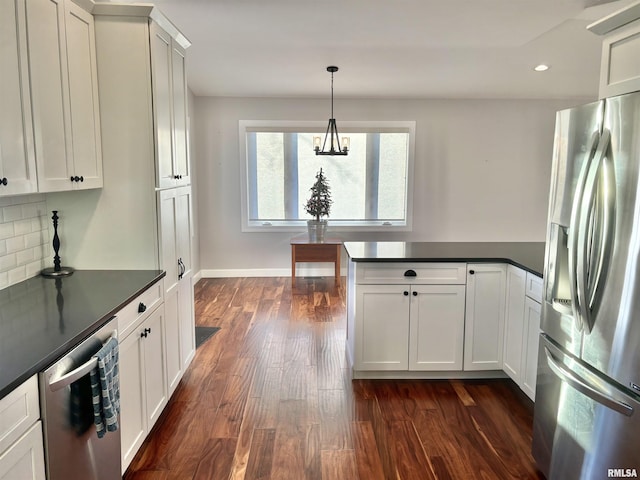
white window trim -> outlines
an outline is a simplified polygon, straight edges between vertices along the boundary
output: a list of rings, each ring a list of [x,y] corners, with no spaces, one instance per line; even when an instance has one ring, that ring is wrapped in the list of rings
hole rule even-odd
[[[239,150],[241,193],[241,209],[242,217],[241,226],[242,232],[297,232],[306,227],[306,221],[266,222],[260,225],[254,225],[249,222],[249,198],[246,131],[259,130],[263,131],[271,129],[278,131],[290,130],[299,132],[308,131],[313,132],[326,130],[326,121],[280,121],[258,120],[239,120]],[[409,131],[408,157],[406,186],[407,196],[406,222],[399,224],[391,222],[362,222],[357,225],[352,224],[344,225],[344,221],[329,219],[329,227],[331,231],[412,231],[413,211],[413,181],[416,121],[340,121],[340,133],[375,131],[382,129],[388,130],[396,128],[403,131]],[[345,162],[349,159],[347,155]]]

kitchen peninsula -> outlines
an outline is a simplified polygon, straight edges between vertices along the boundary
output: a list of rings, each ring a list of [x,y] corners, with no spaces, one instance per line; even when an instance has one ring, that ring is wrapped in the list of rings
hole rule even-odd
[[[348,256],[347,303],[347,351],[353,378],[470,378],[503,376],[507,372],[531,398],[535,389],[535,375],[545,244],[540,242],[344,242]]]

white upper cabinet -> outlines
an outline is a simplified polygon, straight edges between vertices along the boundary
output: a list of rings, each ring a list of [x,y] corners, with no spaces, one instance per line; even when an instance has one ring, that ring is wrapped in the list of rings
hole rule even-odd
[[[168,188],[190,184],[190,174],[188,166],[187,117],[187,96],[185,62],[185,51],[173,37],[153,21],[150,24],[150,39],[155,130],[156,143],[157,183],[158,188]]]
[[[102,162],[94,27],[93,16],[69,0],[28,0],[26,9],[29,62],[37,170],[39,191],[44,192],[97,188],[102,187]]]
[[[0,78],[0,196],[30,193],[37,191],[37,182],[35,162],[27,61],[27,48],[25,6],[25,0],[5,0],[0,3],[0,69],[1,73]]]
[[[600,98],[615,96],[640,90],[640,32],[640,3],[636,2],[588,26],[589,30],[598,35],[603,35],[603,41],[599,93]]]

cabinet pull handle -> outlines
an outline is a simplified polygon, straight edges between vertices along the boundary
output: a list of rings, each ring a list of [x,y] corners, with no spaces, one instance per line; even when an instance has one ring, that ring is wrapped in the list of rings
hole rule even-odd
[[[409,294],[409,292],[408,291],[404,291],[403,294],[404,296],[408,296]]]
[[[404,276],[407,277],[417,277],[417,273],[412,269],[408,269],[410,270],[405,271]]]
[[[0,184],[4,186],[6,186],[8,183],[8,179],[6,177],[2,177],[4,178],[0,179]]]
[[[413,291],[412,293],[414,297],[418,295],[418,292],[417,291]]]
[[[71,180],[72,182],[75,181],[75,180],[74,176],[71,176],[70,178],[70,182]]]
[[[148,335],[149,334],[145,331],[144,331],[140,333],[140,337],[142,338],[146,338]]]
[[[84,177],[81,175],[79,178],[80,182],[83,182],[84,181]]]
[[[151,333],[151,328],[146,328],[144,329],[145,333]]]
[[[146,311],[147,307],[143,302],[140,302],[138,308],[138,313],[144,313],[142,312]]]
[[[476,274],[475,273],[475,271],[473,270],[469,270],[469,274],[472,275]]]

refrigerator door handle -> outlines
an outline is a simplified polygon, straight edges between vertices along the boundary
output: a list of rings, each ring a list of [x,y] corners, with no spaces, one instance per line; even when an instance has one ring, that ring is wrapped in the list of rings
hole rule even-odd
[[[610,132],[605,129],[602,134],[594,157],[591,163],[586,179],[577,223],[576,280],[576,290],[578,301],[578,315],[583,328],[588,334],[592,330],[592,319],[591,310],[594,298],[600,286],[599,284],[606,252],[610,242],[608,232],[611,225],[606,225],[602,229],[597,217],[593,222],[594,209],[598,209],[601,203],[595,200],[596,188],[601,175],[601,167],[610,143]],[[610,200],[605,200],[609,204],[604,207],[603,222],[610,223]],[[602,235],[605,235],[605,243],[601,242]],[[594,242],[595,237],[599,237],[598,241]],[[596,211],[596,215],[603,212]],[[594,271],[594,259],[596,267]]]
[[[551,370],[563,381],[578,391],[582,393],[596,402],[626,416],[631,416],[634,411],[633,407],[612,397],[606,393],[600,391],[596,385],[591,384],[585,379],[568,369],[555,358],[546,345],[544,349],[546,355],[547,363]]]
[[[579,255],[578,249],[579,225],[583,196],[588,174],[599,143],[600,137],[598,132],[594,132],[591,138],[585,160],[580,172],[575,189],[572,205],[568,236],[568,264],[569,286],[571,298],[571,307],[575,321],[576,327],[579,331],[583,331],[584,325],[580,310],[580,301],[578,290],[577,264]]]

